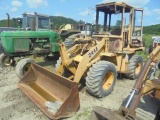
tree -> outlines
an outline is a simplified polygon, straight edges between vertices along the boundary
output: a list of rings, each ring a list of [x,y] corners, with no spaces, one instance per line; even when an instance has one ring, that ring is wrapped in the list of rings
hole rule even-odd
[[[121,20],[117,20],[116,23],[116,27],[120,27],[119,28],[122,26],[122,21]]]

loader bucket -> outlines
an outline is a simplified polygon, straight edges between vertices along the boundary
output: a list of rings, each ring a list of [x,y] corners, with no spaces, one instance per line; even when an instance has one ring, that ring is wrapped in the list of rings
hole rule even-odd
[[[91,113],[90,120],[126,120],[126,119],[117,113],[114,112],[108,109],[96,106],[97,107],[94,107]]]
[[[79,100],[78,83],[73,82],[63,77],[49,71],[33,63],[31,63],[31,68],[28,72],[20,81],[18,85],[18,86],[34,103],[51,119],[58,119],[62,118],[69,117],[73,116],[78,109],[79,107]]]

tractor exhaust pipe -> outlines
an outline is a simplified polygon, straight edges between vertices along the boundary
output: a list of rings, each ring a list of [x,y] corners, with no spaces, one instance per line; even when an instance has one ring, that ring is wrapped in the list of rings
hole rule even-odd
[[[7,18],[8,21],[7,22],[7,27],[10,27],[10,15],[7,13],[6,12]]]

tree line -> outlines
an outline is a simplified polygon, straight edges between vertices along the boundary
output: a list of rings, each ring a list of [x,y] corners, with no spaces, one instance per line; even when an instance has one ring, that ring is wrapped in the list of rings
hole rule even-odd
[[[68,24],[66,23],[71,24],[82,24],[85,22],[81,20],[77,21],[70,18],[68,18],[61,16],[50,16],[50,21],[54,28],[58,28],[63,24]],[[0,27],[7,27],[8,22],[5,18],[5,20],[0,20]],[[10,21],[10,27],[18,27],[18,23],[16,21],[15,23],[13,19],[10,19],[9,23]]]
[[[66,23],[71,24],[82,24],[85,22],[81,20],[77,21],[73,19],[64,17],[62,16],[50,16],[50,20],[52,25],[53,25],[54,28],[58,28],[63,24],[68,24]],[[160,24],[155,24],[157,25],[144,26],[143,29],[143,34],[147,34],[160,35]],[[7,27],[7,20],[0,20],[0,27]],[[10,23],[10,27],[18,27],[18,25],[19,24],[15,23],[14,22],[11,18]]]
[[[143,30],[143,34],[149,34],[160,35],[160,24],[155,24],[157,25],[145,26],[144,26]]]

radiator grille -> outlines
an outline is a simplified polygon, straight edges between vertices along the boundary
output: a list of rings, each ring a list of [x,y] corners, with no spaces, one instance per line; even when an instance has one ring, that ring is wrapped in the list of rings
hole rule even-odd
[[[14,48],[15,52],[25,52],[29,51],[29,47],[30,41],[29,39],[16,39],[18,38],[14,39]]]

